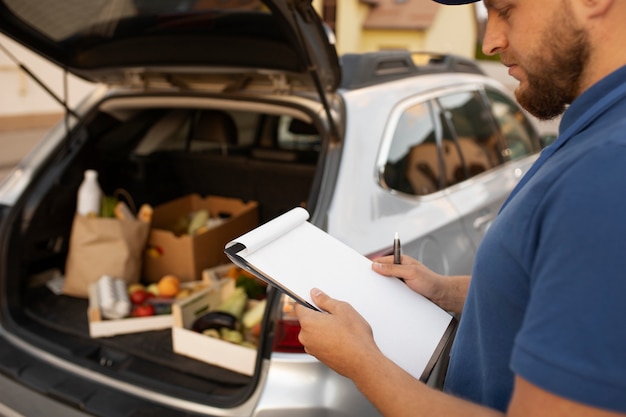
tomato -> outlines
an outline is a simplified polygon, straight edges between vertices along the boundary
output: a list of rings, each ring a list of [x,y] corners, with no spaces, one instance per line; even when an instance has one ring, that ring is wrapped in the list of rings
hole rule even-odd
[[[261,332],[261,322],[258,322],[250,328],[250,334],[255,337],[259,337]]]
[[[143,289],[138,289],[130,293],[129,297],[132,303],[137,305],[144,304],[149,298],[153,297],[153,294]]]
[[[132,310],[131,315],[131,316],[136,317],[140,317],[153,316],[155,313],[155,309],[153,305],[151,304],[143,304],[139,305],[135,305]]]

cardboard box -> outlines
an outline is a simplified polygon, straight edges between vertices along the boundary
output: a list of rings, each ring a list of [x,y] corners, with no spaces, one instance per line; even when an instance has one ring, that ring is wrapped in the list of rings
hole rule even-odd
[[[172,343],[174,352],[246,375],[252,376],[255,370],[257,355],[257,349],[231,343],[190,330],[195,319],[215,308],[226,298],[234,286],[233,280],[225,279],[226,286],[212,286],[195,294],[188,298],[174,304],[172,308],[173,319],[172,336]]]
[[[245,203],[241,200],[215,196],[200,197],[196,193],[155,207],[153,215],[147,250],[144,259],[144,277],[147,282],[155,282],[167,274],[174,274],[182,281],[201,280],[202,270],[228,261],[223,249],[226,243],[258,226],[258,203],[253,201]],[[182,218],[200,209],[207,209],[212,217],[226,217],[222,223],[202,233],[191,236],[187,234],[177,234],[173,231]]]

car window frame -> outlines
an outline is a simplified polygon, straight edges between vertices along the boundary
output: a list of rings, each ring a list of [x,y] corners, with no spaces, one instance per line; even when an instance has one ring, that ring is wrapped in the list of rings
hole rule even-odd
[[[491,117],[496,126],[501,138],[503,146],[504,156],[508,162],[528,157],[537,153],[542,149],[541,139],[528,116],[515,100],[504,92],[492,86],[483,85],[482,95],[483,99],[490,110]],[[488,94],[489,91],[503,98],[507,102],[505,103],[509,108],[515,108],[523,118],[522,123],[525,133],[529,135],[531,149],[525,154],[515,158],[508,139],[504,132],[499,119],[495,113],[493,107],[493,103]]]
[[[494,116],[490,101],[486,95],[486,84],[477,82],[459,84],[442,88],[425,93],[423,92],[400,101],[391,111],[385,127],[375,166],[375,177],[377,184],[388,192],[413,198],[422,199],[443,192],[452,187],[470,180],[478,175],[492,171],[507,163],[509,159],[506,155],[507,144],[503,137],[500,126]],[[503,154],[499,156],[499,163],[478,174],[470,175],[466,167],[464,168],[467,173],[466,178],[458,182],[451,184],[446,183],[442,167],[439,173],[439,182],[444,181],[444,186],[430,193],[424,194],[413,194],[391,187],[385,180],[385,170],[395,131],[402,116],[407,109],[419,104],[428,104],[431,120],[435,126],[436,142],[440,167],[445,164],[442,153],[443,127],[437,120],[436,112],[445,111],[438,98],[453,94],[465,93],[472,93],[487,114],[489,122],[496,137],[497,143]],[[455,140],[455,145],[460,153],[460,158],[464,157],[458,146],[458,136],[455,127],[448,125]],[[494,89],[498,93],[505,95],[498,90]]]
[[[465,178],[456,182],[448,184],[448,187],[464,182],[478,175],[498,168],[508,162],[506,155],[506,147],[500,127],[494,117],[492,108],[489,101],[485,99],[485,85],[480,85],[473,88],[469,89],[442,95],[436,99],[438,105],[442,110],[443,114],[449,115],[450,111],[442,103],[442,99],[447,96],[456,95],[460,95],[464,93],[468,93],[476,104],[480,106],[481,119],[489,124],[489,137],[492,137],[492,144],[488,145],[477,143],[476,138],[480,134],[472,129],[471,134],[468,138],[474,149],[476,144],[485,151],[485,155],[487,167],[477,172],[473,172],[472,165],[467,162],[471,159],[464,148],[461,144],[461,138],[466,136],[461,136],[456,125],[451,117],[446,117],[447,124],[456,148],[459,153],[463,171]]]

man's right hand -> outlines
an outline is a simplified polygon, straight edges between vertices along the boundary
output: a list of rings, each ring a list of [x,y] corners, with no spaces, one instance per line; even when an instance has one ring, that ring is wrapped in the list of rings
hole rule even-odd
[[[403,279],[408,287],[416,292],[423,295],[447,311],[458,313],[462,311],[470,281],[470,276],[447,276],[438,274],[428,268],[420,262],[406,255],[402,255],[401,264],[394,264],[394,259],[392,255],[381,257],[373,260],[372,269],[382,275],[390,277],[395,277]]]

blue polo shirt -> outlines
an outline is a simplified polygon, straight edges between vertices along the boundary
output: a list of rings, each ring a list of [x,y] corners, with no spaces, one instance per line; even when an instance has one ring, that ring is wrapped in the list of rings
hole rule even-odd
[[[501,211],[481,243],[475,260],[471,283],[452,353],[445,386],[446,391],[505,412],[512,394],[514,373],[554,394],[594,406],[626,412],[626,331],[623,322],[626,317],[626,96],[597,115],[592,123],[576,134],[543,163],[531,178]],[[586,91],[568,108],[561,121],[560,134],[586,113],[592,105],[617,87],[626,83],[626,66],[608,76]]]

